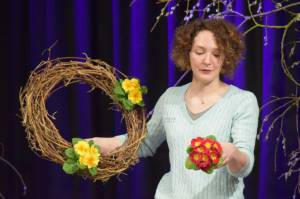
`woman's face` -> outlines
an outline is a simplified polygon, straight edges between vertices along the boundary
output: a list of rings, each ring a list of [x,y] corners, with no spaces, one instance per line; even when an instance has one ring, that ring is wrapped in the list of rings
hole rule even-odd
[[[193,43],[192,48],[189,54],[191,67],[193,74],[193,80],[199,81],[205,84],[211,83],[211,82],[220,80],[220,74],[222,67],[224,59],[224,55],[220,51],[215,40],[213,33],[207,30],[203,30],[198,33],[195,37]]]

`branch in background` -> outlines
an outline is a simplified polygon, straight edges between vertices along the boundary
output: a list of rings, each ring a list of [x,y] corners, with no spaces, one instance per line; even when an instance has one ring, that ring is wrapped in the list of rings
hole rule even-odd
[[[27,191],[27,187],[23,178],[20,172],[8,161],[2,157],[0,155],[0,163],[1,161],[3,162],[10,167],[19,178],[22,184],[23,188],[23,195],[26,195]],[[0,197],[1,199],[5,199],[5,198],[0,192]],[[1,147],[4,152],[4,148],[2,143],[0,143],[2,147]]]

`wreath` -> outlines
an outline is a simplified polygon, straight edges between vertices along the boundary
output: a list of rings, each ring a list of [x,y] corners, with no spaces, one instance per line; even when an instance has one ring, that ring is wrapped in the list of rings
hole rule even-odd
[[[133,77],[130,81],[128,77],[113,67],[102,61],[88,58],[81,58],[77,57],[71,58],[65,57],[63,58],[49,59],[40,63],[31,73],[25,87],[21,88],[19,96],[20,102],[20,108],[22,120],[22,124],[25,128],[30,147],[38,156],[59,164],[63,166],[64,170],[68,173],[75,173],[79,175],[95,181],[100,180],[104,182],[113,176],[121,173],[138,162],[137,151],[141,142],[146,134],[146,120],[143,101],[140,98],[142,94],[146,92],[146,87],[140,87],[140,95],[135,94],[133,103],[129,98],[130,94],[130,87],[140,82]],[[88,84],[94,90],[99,90],[105,93],[112,101],[113,106],[121,112],[127,128],[128,138],[124,144],[107,155],[101,154],[101,149],[91,141],[86,145],[83,139],[73,138],[71,143],[63,138],[53,122],[55,119],[54,115],[50,115],[46,108],[46,100],[57,90],[74,83],[81,83]],[[80,152],[83,146],[87,146],[89,157],[84,159]],[[93,166],[84,163],[90,161],[92,157],[96,157],[97,164]],[[124,79],[115,78],[120,77]]]

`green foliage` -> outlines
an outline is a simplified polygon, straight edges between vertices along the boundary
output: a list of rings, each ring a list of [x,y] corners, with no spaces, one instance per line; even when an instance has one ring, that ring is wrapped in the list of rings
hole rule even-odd
[[[186,150],[186,152],[189,154],[192,150],[193,152],[193,148],[189,145]]]
[[[81,164],[78,162],[77,163],[77,164],[80,170],[81,169],[86,169],[87,167],[86,166]]]
[[[90,140],[88,141],[89,145],[90,146],[94,145],[94,141],[92,140]]]
[[[205,172],[209,174],[213,173],[214,169],[215,168],[211,167],[209,169],[205,171]]]
[[[189,169],[197,170],[197,166],[188,158],[190,157],[187,157],[185,162],[185,166],[188,170]]]
[[[98,168],[94,167],[89,169],[89,173],[93,176],[95,176],[97,173],[97,169]]]
[[[129,100],[125,98],[121,98],[121,100],[123,107],[127,110],[132,110],[134,108],[134,104],[132,104]]]
[[[216,137],[214,135],[210,135],[205,138],[207,138],[211,139],[215,141],[216,141]]]
[[[221,157],[219,160],[218,165],[217,163],[217,168],[219,168],[223,166],[224,159]]]
[[[121,97],[122,96],[126,96],[126,94],[122,87],[121,82],[119,81],[117,81],[113,90],[114,94],[116,94],[116,95]]]
[[[147,94],[148,92],[148,91],[147,87],[143,86],[141,86],[141,90],[143,94]]]
[[[79,170],[79,168],[77,164],[75,163],[71,163],[65,162],[63,165],[63,170],[68,174],[73,174]]]
[[[75,152],[73,148],[67,148],[65,151],[65,153],[67,157],[72,159],[76,158],[76,156]]]
[[[73,145],[77,144],[77,142],[84,140],[80,138],[72,138],[72,145],[75,146]]]

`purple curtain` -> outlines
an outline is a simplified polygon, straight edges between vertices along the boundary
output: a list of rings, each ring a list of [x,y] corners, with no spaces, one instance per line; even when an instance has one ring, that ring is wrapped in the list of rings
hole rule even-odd
[[[48,58],[48,54],[42,52],[56,42],[51,52],[51,58],[73,56],[79,56],[84,57],[83,52],[92,58],[101,59],[114,66],[129,76],[141,79],[142,84],[147,85],[149,92],[145,99],[148,112],[152,109],[160,95],[182,75],[175,67],[170,58],[174,31],[177,26],[183,23],[183,15],[176,12],[168,18],[164,16],[152,33],[150,30],[160,12],[161,6],[152,1],[138,0],[130,7],[130,0],[95,1],[75,0],[77,1],[39,0],[20,1],[10,0],[2,3],[2,9],[0,13],[1,35],[0,39],[1,47],[1,98],[2,110],[0,114],[1,130],[0,143],[4,144],[4,150],[0,150],[0,154],[16,166],[23,175],[28,187],[27,195],[22,196],[22,188],[18,178],[9,167],[0,161],[0,192],[7,198],[42,198],[46,199],[61,198],[137,198],[149,199],[153,197],[158,183],[163,174],[169,170],[168,151],[166,143],[161,146],[154,157],[141,160],[135,167],[129,168],[125,175],[114,177],[106,183],[96,182],[85,180],[77,176],[66,175],[60,166],[40,158],[33,153],[28,146],[25,132],[18,117],[19,113],[19,101],[18,96],[20,87],[25,85],[30,72],[40,61]],[[88,94],[89,86],[75,84],[54,93],[47,101],[47,106],[49,113],[57,112],[55,123],[63,137],[69,140],[73,137],[89,137],[100,136],[107,137],[125,133],[126,129],[121,121],[121,114],[107,109],[110,105],[110,99],[98,90]],[[239,65],[233,79],[226,79],[226,81],[255,93],[260,105],[268,101],[272,95],[287,95],[290,90],[290,86],[280,67],[280,55],[279,46],[282,32],[278,30],[263,30],[258,28],[247,34],[245,39],[247,47],[245,58]],[[274,173],[274,147],[277,130],[269,141],[260,140],[256,144],[255,157],[256,161],[252,174],[246,178],[245,198],[287,198],[292,197],[297,176],[291,177],[286,183],[283,178],[277,179],[286,169],[286,158],[278,159],[278,170]],[[269,24],[283,24],[288,20],[283,14],[265,18]],[[234,1],[234,9],[247,13],[247,8],[244,1]],[[264,12],[273,8],[271,1],[264,1],[263,6]],[[238,18],[230,18],[230,22],[238,24],[243,20]],[[190,74],[180,83],[183,84],[190,81]],[[240,31],[244,31],[250,24],[246,24]],[[267,114],[268,110],[264,110],[262,117]],[[262,39],[267,35],[267,46],[266,39]],[[292,145],[296,143],[291,140]]]

